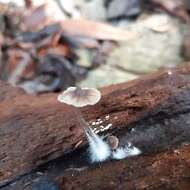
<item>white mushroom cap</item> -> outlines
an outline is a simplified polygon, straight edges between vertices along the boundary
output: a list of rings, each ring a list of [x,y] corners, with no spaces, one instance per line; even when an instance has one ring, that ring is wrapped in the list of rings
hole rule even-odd
[[[61,93],[58,97],[58,101],[60,101],[60,102],[75,106],[76,107],[82,107],[88,105],[93,105],[97,103],[100,99],[101,98],[101,94],[97,89],[93,88],[87,88],[73,87],[69,87],[68,89]]]
[[[119,143],[119,139],[115,136],[112,135],[107,137],[107,142],[112,150],[114,150],[118,148]]]

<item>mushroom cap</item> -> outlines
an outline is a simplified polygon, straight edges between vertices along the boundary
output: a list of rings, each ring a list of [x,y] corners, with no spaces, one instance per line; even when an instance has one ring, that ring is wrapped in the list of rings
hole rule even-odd
[[[115,136],[112,135],[107,137],[107,141],[111,149],[114,150],[118,148],[119,143],[119,139]]]
[[[63,92],[59,95],[58,96],[58,101],[60,101],[60,102],[75,106],[76,107],[83,107],[89,105],[93,105],[97,103],[100,99],[101,98],[101,94],[97,89],[93,88],[87,88],[73,87],[69,87],[68,89]]]

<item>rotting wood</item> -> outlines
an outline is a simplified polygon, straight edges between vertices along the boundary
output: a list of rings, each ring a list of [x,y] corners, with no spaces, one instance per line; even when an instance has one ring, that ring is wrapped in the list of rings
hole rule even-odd
[[[148,156],[141,156],[120,161],[106,163],[102,166],[79,172],[75,171],[69,172],[62,178],[62,186],[61,190],[73,190],[83,189],[87,190],[106,189],[114,190],[115,189],[121,190],[125,189],[130,190],[167,190],[171,189],[176,190],[185,190],[189,189],[190,183],[190,145],[183,147],[179,149],[169,151],[156,154],[152,154]]]
[[[0,102],[6,100],[11,99],[17,96],[19,96],[25,94],[24,90],[23,90],[20,88],[12,87],[6,82],[0,81]]]
[[[73,113],[73,108],[69,106],[61,104],[57,101],[57,94],[47,94],[38,96],[28,95],[19,95],[10,99],[2,101],[0,105],[0,156],[1,160],[0,165],[0,185],[4,184],[23,174],[29,172],[37,166],[59,157],[68,152],[76,149],[76,144],[82,140],[86,143],[82,129]],[[142,121],[152,114],[156,119],[161,120],[175,116],[190,112],[190,100],[189,96],[190,92],[190,65],[188,64],[172,70],[160,72],[126,83],[112,86],[102,89],[103,96],[100,102],[94,106],[87,106],[81,110],[87,121],[93,121],[98,118],[104,120],[105,116],[109,114],[110,119],[103,124],[113,123],[111,130],[122,129],[129,128],[138,121]],[[180,117],[175,123],[176,127],[183,125],[190,126],[190,122],[185,123],[185,118],[180,124]],[[185,141],[189,134],[183,139],[183,129],[181,130],[182,139]],[[175,132],[174,135],[177,139]],[[165,138],[167,140],[173,140]],[[139,143],[134,140],[135,143]]]

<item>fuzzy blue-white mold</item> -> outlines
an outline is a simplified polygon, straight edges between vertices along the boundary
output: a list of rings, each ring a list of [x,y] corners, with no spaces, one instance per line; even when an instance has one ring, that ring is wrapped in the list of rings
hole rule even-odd
[[[90,158],[91,162],[100,162],[104,161],[110,157],[111,155],[111,150],[109,146],[106,142],[104,142],[102,138],[94,132],[92,130],[90,127],[86,128],[85,126],[85,130],[89,144],[89,146]]]
[[[126,147],[120,147],[113,151],[112,154],[112,158],[115,159],[120,160],[118,159],[123,159],[127,157],[134,156],[141,154],[141,152],[138,148],[134,146],[130,146],[130,147],[128,146],[124,146]]]

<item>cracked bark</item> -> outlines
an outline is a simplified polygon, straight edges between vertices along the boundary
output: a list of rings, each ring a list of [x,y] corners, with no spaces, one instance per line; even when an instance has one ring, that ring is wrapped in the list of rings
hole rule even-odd
[[[146,154],[152,154],[150,160],[154,158],[159,158],[158,151],[161,159],[163,155],[173,156],[171,152],[163,153],[168,149],[176,148],[185,142],[189,142],[190,136],[190,121],[189,117],[190,113],[190,65],[186,64],[170,71],[173,73],[169,75],[167,71],[155,73],[133,81],[108,87],[102,89],[102,98],[100,102],[94,106],[88,106],[80,110],[86,120],[90,122],[95,121],[98,117],[104,121],[103,125],[110,123],[114,125],[107,131],[119,137],[121,145],[129,141],[142,150]],[[84,133],[77,119],[73,114],[73,108],[69,106],[61,104],[57,102],[57,94],[49,94],[37,96],[21,94],[10,97],[0,102],[0,184],[3,185],[19,176],[30,172],[38,166],[61,156],[86,144],[86,140],[84,137]],[[103,170],[94,169],[78,175],[73,180],[73,187],[77,189],[77,184],[85,185],[90,181],[85,181],[86,173],[90,175],[92,171],[92,178],[91,189],[97,188],[95,174],[97,170],[97,176],[99,171],[104,177],[109,170],[109,163],[102,166]],[[133,160],[141,159],[148,164],[149,157],[145,156],[138,158],[131,158],[133,165],[135,173],[133,181],[138,173],[143,169],[138,167]],[[127,162],[127,161],[114,162],[115,177],[117,177],[117,165]],[[69,189],[68,185],[70,178],[64,177],[68,182],[63,182],[62,186]],[[120,167],[118,167],[118,172],[117,185],[120,178]],[[78,147],[74,146],[81,140],[84,142]],[[109,114],[110,118],[107,122],[104,117]],[[111,176],[107,179],[113,180]],[[80,179],[84,180],[79,183]],[[131,129],[135,129],[134,133]],[[86,179],[91,180],[91,177]]]

